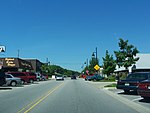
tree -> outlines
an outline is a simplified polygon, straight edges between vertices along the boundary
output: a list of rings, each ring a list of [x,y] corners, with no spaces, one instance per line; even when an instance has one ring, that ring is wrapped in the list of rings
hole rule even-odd
[[[96,72],[95,68],[94,70],[95,65],[99,65],[99,60],[94,57],[92,57],[92,59],[90,61],[89,67],[88,68],[90,73],[92,74]]]
[[[50,72],[48,71],[50,71],[48,66],[45,64],[41,66],[41,70],[43,74],[46,74]]]
[[[49,76],[57,74],[65,75],[70,76],[76,74],[80,75],[79,74],[79,72],[65,69],[59,66],[55,65],[42,65],[41,69],[43,74],[48,74]]]
[[[127,70],[128,68],[129,67],[136,63],[139,59],[139,57],[137,58],[135,58],[137,53],[139,53],[139,50],[138,52],[137,48],[130,44],[129,46],[128,41],[129,40],[124,41],[121,37],[119,40],[120,40],[119,44],[118,42],[120,49],[119,51],[114,51],[116,58],[116,62],[119,67],[123,67],[122,66],[126,68]]]
[[[108,76],[112,73],[113,73],[116,67],[116,65],[115,60],[114,60],[112,55],[109,55],[109,53],[107,49],[106,51],[106,55],[104,59],[103,57],[103,73],[107,75]]]

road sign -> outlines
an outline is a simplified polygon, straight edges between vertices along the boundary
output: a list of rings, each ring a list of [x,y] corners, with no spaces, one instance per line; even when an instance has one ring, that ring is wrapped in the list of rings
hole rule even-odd
[[[99,65],[95,65],[94,68],[94,69],[98,71],[100,68],[100,66]]]
[[[86,70],[86,73],[89,74],[89,70]]]
[[[0,52],[5,52],[6,51],[6,47],[4,46],[0,46]]]

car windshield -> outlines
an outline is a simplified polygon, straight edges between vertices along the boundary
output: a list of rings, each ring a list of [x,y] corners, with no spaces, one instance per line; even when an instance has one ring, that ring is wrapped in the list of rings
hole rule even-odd
[[[58,77],[62,77],[64,76],[58,75],[56,76]]]
[[[138,73],[134,74],[129,74],[127,77],[127,79],[140,79],[141,80],[148,79],[148,73]]]
[[[6,78],[11,78],[13,77],[9,74],[6,74]]]

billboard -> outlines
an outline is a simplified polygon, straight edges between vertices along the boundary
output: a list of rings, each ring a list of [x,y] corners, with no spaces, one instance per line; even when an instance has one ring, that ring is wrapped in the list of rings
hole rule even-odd
[[[6,47],[4,46],[0,46],[0,52],[5,52],[6,51]]]

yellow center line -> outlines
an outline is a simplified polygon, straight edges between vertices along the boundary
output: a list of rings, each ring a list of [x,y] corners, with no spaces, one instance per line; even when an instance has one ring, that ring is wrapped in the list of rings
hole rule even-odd
[[[41,102],[45,99],[51,94],[55,91],[65,83],[63,83],[57,86],[57,87],[53,88],[53,90],[50,90],[47,93],[44,94],[45,96],[42,96],[40,98],[36,99],[34,102],[32,102],[23,108],[19,111],[17,113],[21,113],[22,111],[25,111],[24,113],[27,113],[31,110]],[[30,108],[27,107],[31,106]],[[26,112],[25,109],[27,109]],[[31,106],[32,105],[32,106]],[[27,108],[28,108],[28,109]]]

